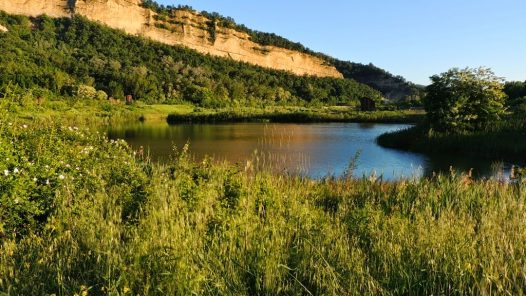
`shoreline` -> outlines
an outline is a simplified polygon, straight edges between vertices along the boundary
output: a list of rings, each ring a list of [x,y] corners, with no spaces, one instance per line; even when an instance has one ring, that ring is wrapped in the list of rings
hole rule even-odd
[[[106,102],[94,101],[85,102],[79,101],[71,103],[63,101],[49,101],[40,105],[34,104],[26,106],[16,106],[8,111],[14,116],[24,120],[51,119],[68,122],[74,124],[99,124],[104,125],[118,123],[123,123],[139,121],[144,122],[166,122],[170,124],[187,123],[227,123],[250,122],[295,123],[330,123],[337,122],[360,123],[411,123],[415,124],[421,121],[426,114],[420,110],[373,111],[369,112],[356,111],[353,106],[312,107],[286,106],[275,106],[263,108],[257,107],[234,107],[218,109],[212,109],[197,107],[190,105],[148,105],[137,103],[132,105],[114,104]]]
[[[524,164],[524,156],[526,152],[526,142],[519,140],[524,138],[525,131],[522,127],[496,126],[491,130],[476,132],[457,134],[444,134],[427,131],[421,126],[417,125],[406,129],[395,132],[380,135],[376,140],[377,144],[385,148],[396,149],[411,152],[427,154],[451,154],[477,157],[499,161],[513,162],[520,165]]]

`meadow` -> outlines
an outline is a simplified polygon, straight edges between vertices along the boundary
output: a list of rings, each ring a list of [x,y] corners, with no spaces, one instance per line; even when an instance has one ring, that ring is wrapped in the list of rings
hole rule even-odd
[[[472,294],[497,295],[522,295],[526,289],[526,211],[526,193],[520,176],[507,182],[496,180],[473,180],[469,175],[454,173],[423,179],[412,179],[387,182],[380,177],[356,178],[352,177],[352,162],[345,176],[317,180],[269,173],[255,158],[237,166],[209,159],[195,163],[190,154],[191,146],[174,148],[173,161],[164,165],[152,163],[142,151],[133,151],[122,141],[109,141],[105,135],[88,129],[87,119],[75,117],[21,116],[12,112],[17,105],[3,106],[0,110],[0,294],[5,295],[381,295],[449,295]]]

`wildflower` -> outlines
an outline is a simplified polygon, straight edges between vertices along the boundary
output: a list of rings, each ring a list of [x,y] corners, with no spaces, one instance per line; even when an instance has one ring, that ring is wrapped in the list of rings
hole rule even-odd
[[[4,170],[4,175],[7,176],[10,174],[9,170],[5,169],[7,170]]]
[[[124,287],[123,292],[125,294],[129,293],[130,291],[131,290],[127,287]]]
[[[28,127],[28,126],[24,124],[22,127],[25,129],[29,128]]]
[[[61,174],[61,176],[60,174],[58,178],[61,180],[64,180],[65,178],[65,176]]]
[[[34,182],[37,182],[38,180],[35,176],[33,179]]]
[[[16,174],[20,173],[19,172],[19,169],[18,168],[14,168],[13,172]]]
[[[50,183],[48,178],[46,181],[46,185],[49,185]]]

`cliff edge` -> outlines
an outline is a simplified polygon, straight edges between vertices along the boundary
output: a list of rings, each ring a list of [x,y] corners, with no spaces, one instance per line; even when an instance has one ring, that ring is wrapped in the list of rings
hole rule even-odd
[[[305,53],[272,46],[263,46],[250,40],[250,36],[246,33],[223,27],[204,16],[190,11],[180,10],[175,10],[169,17],[161,16],[150,10],[140,6],[142,0],[0,0],[0,9],[11,14],[19,14],[29,16],[36,16],[44,14],[54,17],[69,17],[73,15],[80,15],[113,28],[122,30],[129,34],[138,35],[160,42],[171,45],[182,45],[193,49],[205,54],[224,57],[277,70],[284,70],[299,75],[310,75],[322,77],[332,77],[343,78],[342,74],[332,65],[328,65],[325,60]]]

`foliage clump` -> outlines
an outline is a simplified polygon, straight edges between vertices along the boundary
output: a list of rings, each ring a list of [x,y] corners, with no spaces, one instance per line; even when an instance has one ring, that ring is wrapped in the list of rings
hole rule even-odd
[[[522,82],[518,81],[512,81],[506,83],[504,87],[504,92],[506,93],[507,97],[506,105],[509,110],[513,112],[518,114],[525,115],[526,113],[526,81]]]
[[[504,87],[503,80],[495,75],[491,70],[486,68],[470,69],[468,68],[460,70],[455,68],[439,75],[435,75],[431,77],[432,83],[426,89],[427,94],[424,102],[428,120],[431,128],[437,131],[444,132],[457,132],[479,130],[483,129],[493,122],[499,120],[505,111],[504,105],[506,96],[503,90]]]
[[[50,216],[61,207],[57,196],[74,193],[74,197],[68,201],[68,207],[89,206],[89,200],[99,192],[116,192],[115,205],[122,208],[122,219],[130,221],[136,218],[141,203],[146,195],[147,179],[142,167],[130,153],[128,146],[122,141],[110,141],[102,134],[90,132],[84,128],[56,123],[39,121],[28,123],[1,113],[0,120],[0,236],[17,237],[42,230]]]

